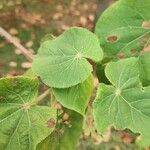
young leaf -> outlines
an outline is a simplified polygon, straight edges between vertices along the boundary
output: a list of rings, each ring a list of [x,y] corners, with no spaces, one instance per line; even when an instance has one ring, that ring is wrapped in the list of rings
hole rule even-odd
[[[92,93],[93,87],[93,80],[91,75],[89,78],[82,83],[79,84],[69,88],[63,89],[59,89],[53,88],[53,91],[56,98],[63,106],[69,109],[71,109],[78,112],[79,113],[83,115],[85,114],[85,110],[87,107],[89,100],[90,97]]]
[[[60,124],[58,129],[57,129],[48,137],[37,146],[37,150],[75,150],[81,134],[82,130],[83,120],[83,116],[73,111],[67,110],[66,110],[69,115],[69,120],[67,121],[71,124],[69,125],[62,123]]]
[[[53,40],[48,40],[42,43],[37,55],[33,63],[33,70],[37,75],[41,77],[42,81],[47,85],[51,87],[58,88],[67,88],[78,84],[82,82],[87,79],[90,75],[92,71],[92,67],[91,64],[86,59],[90,59],[97,62],[101,60],[103,56],[103,54],[102,50],[99,45],[99,42],[97,38],[94,34],[87,30],[82,28],[75,27],[65,32],[57,38]]]
[[[11,78],[4,78],[0,79],[0,149],[3,150],[35,150],[37,144],[50,135],[50,133],[54,130],[56,118],[56,113],[55,109],[44,106],[33,106],[31,105],[32,101],[36,99],[37,98],[38,80],[34,78],[20,77],[15,77]]]
[[[140,72],[140,77],[144,86],[150,85],[150,52],[147,52],[143,53],[142,56],[141,54],[139,58]]]
[[[96,126],[99,131],[103,133],[106,128],[111,125],[115,126],[116,128],[123,129],[128,128],[132,130],[134,132],[142,134],[143,144],[148,145],[150,144],[149,140],[150,138],[150,132],[149,128],[150,120],[150,87],[145,88],[141,86],[141,81],[140,83],[139,76],[138,59],[134,58],[128,58],[130,59],[119,60],[121,61],[109,63],[106,67],[106,75],[112,84],[113,85],[110,85],[100,84],[95,102],[94,103],[94,117],[96,122]]]
[[[102,47],[106,56],[112,56],[118,54],[123,54],[129,56],[136,54],[143,49],[144,46],[148,41],[150,37],[150,25],[149,27],[150,21],[150,14],[149,12],[150,8],[150,4],[149,0],[119,0],[119,1],[106,10],[102,16],[98,21],[96,25],[95,32],[98,36]]]

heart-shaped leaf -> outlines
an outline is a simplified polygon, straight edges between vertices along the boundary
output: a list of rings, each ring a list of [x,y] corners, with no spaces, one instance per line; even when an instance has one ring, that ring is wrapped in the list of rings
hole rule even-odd
[[[55,96],[57,100],[58,101],[65,107],[69,109],[70,109],[74,110],[83,115],[85,114],[85,110],[87,107],[90,97],[92,93],[93,87],[93,80],[91,75],[89,78],[82,83],[79,84],[69,88],[63,89],[59,89],[53,88],[53,91]]]
[[[99,88],[97,94],[96,100],[94,104],[94,117],[96,122],[96,126],[99,131],[102,132],[109,126],[112,125],[116,127],[116,128],[123,129],[128,128],[132,130],[134,132],[139,133],[143,136],[142,141],[144,145],[149,145],[150,143],[149,138],[150,140],[150,132],[149,128],[150,120],[150,87],[145,87],[147,88],[142,87],[139,78],[139,74],[138,59],[136,58],[129,58],[127,59],[121,60],[117,62],[113,62],[108,64],[106,67],[106,75],[112,84],[112,85],[99,84]]]
[[[36,149],[36,145],[39,143],[48,136],[49,136],[52,131],[54,130],[56,118],[56,111],[55,109],[44,106],[38,106],[32,105],[32,101],[36,99],[37,98],[38,80],[36,79],[24,77],[14,77],[12,78],[4,78],[0,79],[0,149],[3,150],[34,150]]]
[[[37,75],[41,77],[42,81],[47,85],[51,87],[58,88],[67,88],[78,84],[82,82],[87,79],[90,75],[92,71],[92,67],[91,64],[86,59],[90,59],[97,62],[101,60],[103,56],[103,53],[101,47],[100,49],[98,38],[94,34],[87,30],[82,28],[74,27],[65,32],[57,38],[53,40],[48,40],[42,43],[37,55],[33,63],[33,70]]]
[[[148,0],[120,0],[112,6],[104,12],[105,13],[101,16],[96,25],[95,32],[98,36],[102,47],[104,51],[105,56],[112,56],[117,54],[119,55],[123,55],[131,56],[136,54],[143,49],[144,45],[149,41],[150,37],[150,14],[149,9],[150,11],[150,1]]]

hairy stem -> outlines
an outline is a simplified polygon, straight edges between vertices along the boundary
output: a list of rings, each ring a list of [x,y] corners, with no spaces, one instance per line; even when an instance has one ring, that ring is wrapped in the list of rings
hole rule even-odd
[[[38,98],[34,100],[31,105],[34,105],[38,103],[43,100],[46,96],[50,94],[49,88],[48,90],[47,90],[42,94],[38,97],[36,97]]]

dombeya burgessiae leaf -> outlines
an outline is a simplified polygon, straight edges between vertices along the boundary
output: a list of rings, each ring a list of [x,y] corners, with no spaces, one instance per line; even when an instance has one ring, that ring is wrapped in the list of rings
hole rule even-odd
[[[150,21],[150,11],[149,13],[150,7],[150,1],[148,0],[119,0],[119,1],[106,10],[103,14],[98,21],[96,25],[95,32],[98,35],[100,43],[104,51],[105,56],[112,56],[118,54],[118,55],[123,53],[124,54],[128,56],[137,55],[139,51],[141,51],[146,43],[149,41],[150,35],[150,25],[149,27]]]
[[[92,67],[91,64],[86,59],[90,59],[97,62],[101,60],[103,56],[103,53],[101,47],[100,49],[98,38],[92,33],[86,29],[81,28],[77,27],[75,27],[68,30],[58,37],[53,40],[48,40],[42,43],[37,55],[33,63],[33,70],[37,75],[41,77],[42,81],[47,85],[51,87],[58,88],[67,88],[76,85],[85,80],[89,77],[92,71]]]
[[[94,119],[95,117],[96,126],[99,131],[99,132],[103,133],[106,128],[111,125],[112,125],[117,128],[122,129],[128,128],[132,130],[132,131],[136,133],[140,133],[142,137],[142,141],[143,145],[149,145],[150,143],[149,138],[150,140],[150,132],[149,128],[150,120],[150,87],[142,87],[139,78],[139,72],[138,59],[136,58],[129,58],[127,59],[121,60],[117,62],[113,62],[108,64],[105,71],[107,77],[110,81],[113,84],[111,85],[100,84],[97,92],[97,96],[95,101],[94,104]]]
[[[139,60],[140,72],[140,77],[142,81],[143,85],[147,86],[150,85],[150,52],[144,52],[139,56]]]
[[[56,111],[55,109],[44,106],[39,106],[33,105],[32,107],[31,103],[37,98],[38,81],[36,78],[18,77],[14,77],[10,78],[4,78],[0,79],[0,149],[3,150],[34,150],[36,149],[36,145],[48,136],[49,136],[52,131],[54,130],[56,119]]]
[[[83,116],[82,116],[76,112],[69,110],[66,109],[63,111],[69,115],[69,119],[67,120],[68,124],[66,124],[63,122],[59,123],[58,128],[48,137],[44,140],[37,146],[37,150],[75,150],[79,140],[80,136],[82,132],[83,118]]]
[[[90,77],[83,82],[78,84],[79,85],[76,85],[72,87],[63,89],[53,88],[53,92],[55,97],[56,97],[57,101],[58,101],[65,107],[69,109],[71,109],[78,112],[79,113],[83,115],[85,114],[85,109],[86,109],[92,93],[93,89],[93,80],[91,75]]]

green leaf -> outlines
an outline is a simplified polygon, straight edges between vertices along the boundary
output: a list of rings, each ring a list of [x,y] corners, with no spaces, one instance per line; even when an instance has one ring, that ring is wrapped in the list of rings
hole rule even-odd
[[[66,110],[69,115],[69,120],[70,125],[64,124],[63,122],[60,124],[59,125],[58,129],[57,129],[48,137],[38,145],[37,150],[75,150],[81,134],[82,130],[83,121],[83,117],[79,114],[73,111],[67,110]]]
[[[144,86],[150,85],[150,52],[144,52],[146,53],[142,53],[139,58],[140,72],[140,79],[141,79]]]
[[[91,64],[86,59],[90,59],[97,62],[101,60],[103,56],[103,53],[101,47],[100,49],[98,38],[94,34],[87,30],[82,28],[75,27],[65,32],[57,38],[53,40],[48,40],[42,43],[37,55],[33,63],[33,70],[37,75],[41,77],[42,81],[47,85],[51,87],[58,88],[67,88],[78,84],[82,82],[87,79],[90,75],[92,71],[92,67]]]
[[[149,12],[150,8],[150,4],[149,0],[120,0],[105,11],[98,21],[96,25],[95,32],[98,36],[102,47],[104,51],[105,56],[112,56],[118,54],[124,54],[128,56],[137,55],[143,48],[145,44],[149,41],[150,37],[150,28],[149,23],[150,25],[150,14]]]
[[[129,58],[127,59],[121,60],[117,62],[115,62],[109,63],[106,67],[106,75],[112,84],[113,85],[110,85],[100,84],[97,92],[97,96],[95,101],[94,104],[94,117],[96,122],[96,126],[99,131],[99,132],[103,133],[106,128],[111,125],[112,125],[117,128],[122,129],[128,128],[132,130],[133,132],[140,133],[142,136],[142,141],[144,145],[149,145],[150,133],[149,127],[150,121],[150,87],[145,88],[141,86],[141,83],[139,79],[139,74],[138,59],[134,58]]]
[[[54,130],[56,118],[56,111],[55,109],[44,106],[38,106],[32,105],[32,101],[36,99],[37,97],[38,85],[38,81],[36,78],[18,77],[14,77],[12,78],[4,78],[0,79],[0,149],[3,150],[34,150],[36,149],[36,145],[48,136],[49,136],[52,131]]]
[[[91,75],[88,79],[81,83],[72,87],[64,89],[59,89],[53,88],[53,92],[57,100],[58,101],[65,107],[69,109],[71,109],[78,112],[79,113],[83,115],[85,114],[85,109],[86,109],[92,93],[93,87],[93,79]]]

